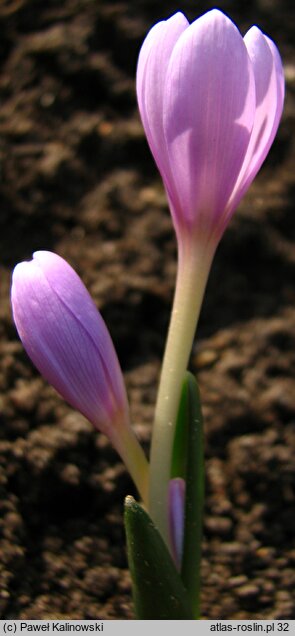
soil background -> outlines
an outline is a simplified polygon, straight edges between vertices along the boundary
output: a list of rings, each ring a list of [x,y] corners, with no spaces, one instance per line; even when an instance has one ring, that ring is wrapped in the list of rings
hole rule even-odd
[[[121,512],[124,496],[136,492],[112,446],[79,414],[72,411],[40,377],[23,351],[12,322],[9,301],[11,271],[17,262],[29,258],[35,249],[51,249],[67,259],[80,274],[99,307],[113,337],[126,380],[135,430],[148,452],[154,402],[173,292],[176,267],[176,244],[162,184],[149,151],[138,116],[135,93],[135,72],[139,47],[150,25],[180,9],[191,19],[214,6],[212,2],[135,0],[128,2],[89,0],[0,0],[0,412],[0,612],[1,618],[134,619]],[[235,215],[219,247],[211,273],[190,368],[199,375],[206,425],[206,502],[203,553],[202,616],[211,619],[295,619],[295,511],[295,336],[294,101],[295,80],[294,47],[295,17],[289,0],[221,0],[218,6],[232,17],[243,33],[255,22],[278,43],[286,67],[287,101],[279,133],[265,165]]]

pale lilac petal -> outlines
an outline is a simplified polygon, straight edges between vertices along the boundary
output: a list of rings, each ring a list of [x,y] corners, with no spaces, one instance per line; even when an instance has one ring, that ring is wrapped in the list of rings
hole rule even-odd
[[[220,11],[213,9],[191,24],[178,39],[171,54],[164,91],[164,128],[169,154],[173,183],[169,192],[175,224],[197,227],[200,234],[209,234],[215,228],[232,192],[243,162],[253,126],[255,110],[255,88],[252,68],[243,39],[235,25]],[[179,194],[175,205],[173,194],[174,190]],[[180,199],[181,209],[177,207]]]
[[[83,283],[74,271],[61,257],[49,252],[36,252],[32,261],[20,263],[14,270],[11,296],[14,320],[21,339],[28,354],[40,372],[72,406],[84,414],[99,429],[110,436],[110,428],[118,413],[127,410],[126,394],[120,368],[114,348],[106,327]]]
[[[181,566],[183,547],[184,519],[185,499],[185,481],[181,478],[174,478],[170,480],[169,485],[168,500],[169,524],[170,540],[174,559],[179,570]]]
[[[34,252],[34,259],[38,264],[42,270],[48,282],[62,301],[88,333],[89,337],[94,341],[106,368],[112,372],[112,379],[111,384],[114,390],[116,397],[120,395],[126,397],[121,373],[112,341],[107,328],[90,295],[79,277],[76,273],[66,261],[54,253],[46,251]]]
[[[254,25],[245,35],[244,39],[253,68],[256,88],[256,110],[253,131],[241,171],[230,202],[229,212],[234,210],[256,175],[267,155],[275,137],[282,114],[284,99],[284,74],[281,59],[277,49],[273,42]]]
[[[163,94],[166,74],[170,57],[174,46],[182,32],[188,27],[189,23],[182,13],[178,12],[166,21],[159,22],[151,29],[143,43],[138,60],[136,83],[138,103],[142,121],[150,148],[163,178],[170,173],[169,163],[163,130]]]

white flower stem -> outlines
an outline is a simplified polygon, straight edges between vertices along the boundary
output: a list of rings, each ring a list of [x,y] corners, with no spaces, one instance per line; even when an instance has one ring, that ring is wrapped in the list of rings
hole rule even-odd
[[[213,250],[203,246],[190,239],[180,245],[178,268],[175,293],[159,386],[155,413],[150,462],[150,488],[149,509],[152,519],[168,545],[168,516],[167,512],[168,488],[170,477],[172,451],[175,431],[175,426],[183,380],[187,367],[209,272],[213,256]]]
[[[149,477],[149,463],[139,442],[136,437],[128,422],[128,424],[121,427],[120,433],[114,445],[119,453],[134,483],[146,508],[148,507]]]

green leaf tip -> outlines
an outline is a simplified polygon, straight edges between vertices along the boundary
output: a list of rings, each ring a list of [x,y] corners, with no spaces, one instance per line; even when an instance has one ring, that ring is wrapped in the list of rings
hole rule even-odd
[[[193,619],[193,614],[188,596],[175,565],[163,540],[147,512],[129,495],[125,500],[125,508],[124,517],[127,541],[127,552],[133,587],[133,595],[136,617],[143,620],[174,620]]]

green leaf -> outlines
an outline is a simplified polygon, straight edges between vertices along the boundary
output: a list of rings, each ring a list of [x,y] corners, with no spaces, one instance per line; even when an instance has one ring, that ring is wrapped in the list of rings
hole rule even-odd
[[[171,470],[171,479],[179,477],[186,479],[187,465],[188,429],[189,429],[187,396],[188,392],[187,381],[187,377],[186,375],[183,383],[178,411],[176,423],[173,447],[172,451]]]
[[[125,500],[125,512],[124,516],[127,541],[127,550],[129,566],[133,585],[133,594],[136,618],[146,620],[175,620],[192,619],[193,615],[188,596],[175,565],[161,536],[147,513],[130,495]]]
[[[184,533],[184,540],[181,573],[181,578],[190,598],[195,620],[200,617],[200,574],[202,539],[204,492],[204,456],[203,423],[199,390],[195,377],[188,372],[184,381],[183,393],[186,406],[183,410],[187,421],[182,424],[188,430],[187,437],[186,472],[186,487]]]

